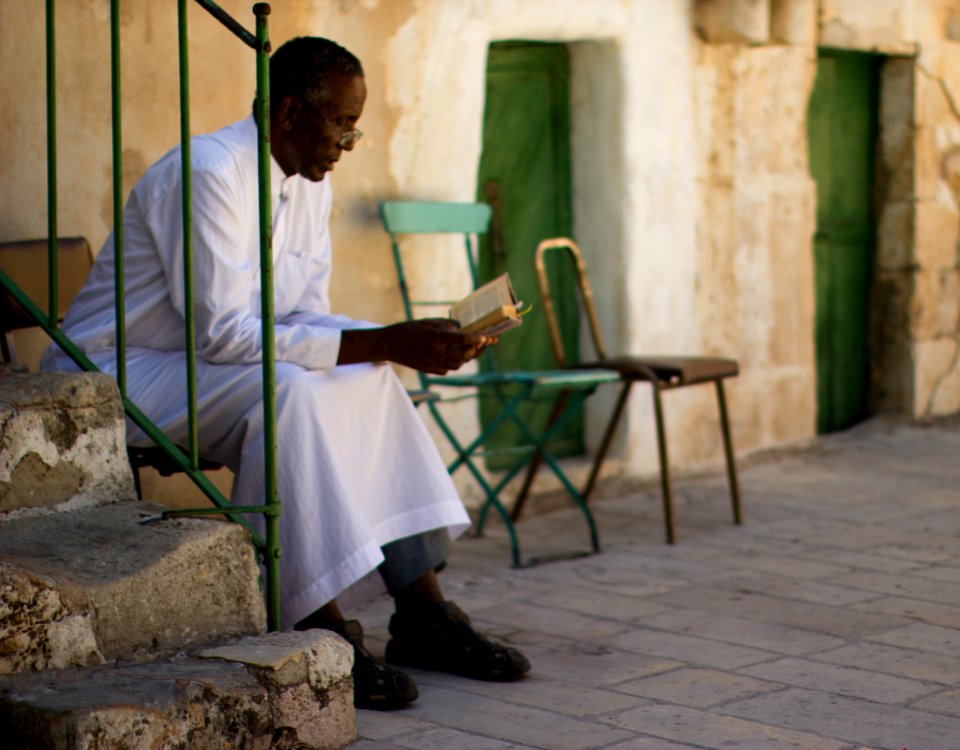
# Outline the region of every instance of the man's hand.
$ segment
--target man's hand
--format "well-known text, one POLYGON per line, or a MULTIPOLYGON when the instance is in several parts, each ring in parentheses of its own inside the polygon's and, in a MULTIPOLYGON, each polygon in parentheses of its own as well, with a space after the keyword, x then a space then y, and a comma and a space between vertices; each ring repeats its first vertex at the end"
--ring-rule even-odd
POLYGON ((342 332, 338 364, 349 364, 361 362, 390 361, 433 375, 442 375, 457 369, 476 357, 489 346, 496 343, 498 339, 494 337, 460 332, 456 323, 450 319, 436 318, 403 322, 377 329, 346 330, 342 332))

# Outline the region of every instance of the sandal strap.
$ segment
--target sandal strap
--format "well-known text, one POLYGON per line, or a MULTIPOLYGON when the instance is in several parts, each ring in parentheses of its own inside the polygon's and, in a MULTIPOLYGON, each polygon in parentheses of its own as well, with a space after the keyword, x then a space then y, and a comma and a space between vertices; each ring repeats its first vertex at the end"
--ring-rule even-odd
POLYGON ((475 679, 499 681, 514 680, 529 671, 530 663, 520 651, 483 637, 473 628, 469 616, 454 603, 448 601, 431 612, 418 613, 418 617, 398 613, 391 618, 390 631, 392 638, 387 646, 386 661, 399 665, 444 671, 475 679))

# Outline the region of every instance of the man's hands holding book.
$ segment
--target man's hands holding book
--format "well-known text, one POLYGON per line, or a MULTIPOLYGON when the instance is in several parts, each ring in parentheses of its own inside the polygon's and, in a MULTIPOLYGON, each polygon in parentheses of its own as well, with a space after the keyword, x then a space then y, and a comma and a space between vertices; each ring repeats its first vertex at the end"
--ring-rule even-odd
POLYGON ((338 364, 379 361, 391 361, 432 375, 442 375, 458 369, 498 341, 497 337, 474 333, 463 333, 456 322, 447 318, 435 318, 402 322, 381 328, 343 331, 338 364))

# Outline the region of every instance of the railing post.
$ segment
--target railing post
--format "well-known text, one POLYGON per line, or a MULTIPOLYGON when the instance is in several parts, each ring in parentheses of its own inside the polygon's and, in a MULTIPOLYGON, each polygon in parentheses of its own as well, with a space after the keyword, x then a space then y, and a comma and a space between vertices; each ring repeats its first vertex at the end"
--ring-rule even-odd
POLYGON ((257 3, 253 9, 256 19, 256 70, 257 88, 255 110, 258 134, 258 157, 262 330, 264 455, 264 470, 266 493, 264 505, 265 527, 265 563, 267 570, 267 593, 268 629, 275 630, 280 629, 280 565, 279 524, 280 504, 277 477, 276 394, 272 238, 270 123, 269 58, 271 49, 268 30, 268 19, 271 9, 268 3, 257 3))
POLYGON ((55 0, 46 0, 45 12, 46 32, 46 89, 47 151, 48 223, 48 321, 51 326, 56 326, 58 321, 58 272, 57 249, 58 227, 56 129, 56 74, 55 23, 55 0))
POLYGON ((123 211, 121 88, 121 57, 119 0, 111 0, 111 81, 113 214, 115 306, 117 373, 116 377, 121 395, 126 398, 125 335, 125 279, 123 211))
POLYGON ((199 453, 197 431, 196 355, 192 225, 192 166, 190 121, 189 66, 187 0, 178 0, 179 99, 180 107, 182 217, 184 277, 184 300, 185 344, 187 379, 188 437, 188 453, 191 467, 195 469, 199 467, 199 453))

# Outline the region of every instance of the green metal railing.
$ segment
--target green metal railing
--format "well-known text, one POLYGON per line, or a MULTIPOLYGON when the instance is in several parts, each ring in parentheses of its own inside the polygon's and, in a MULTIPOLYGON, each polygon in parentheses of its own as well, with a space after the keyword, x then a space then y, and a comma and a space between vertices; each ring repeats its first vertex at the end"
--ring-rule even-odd
MULTIPOLYGON (((266 493, 262 506, 238 506, 231 504, 200 470, 197 430, 196 359, 193 289, 193 263, 190 149, 189 66, 187 22, 187 0, 178 0, 178 17, 183 205, 185 320, 185 349, 187 357, 188 445, 186 453, 173 443, 126 396, 123 204, 120 69, 120 27, 119 0, 111 0, 111 79, 116 336, 117 356, 117 379, 126 414, 201 490, 215 507, 167 511, 164 515, 224 514, 248 528, 266 569, 266 599, 269 630, 280 628, 280 565, 279 528, 280 503, 277 481, 276 394, 273 292, 272 224, 270 192, 269 89, 269 54, 271 49, 268 30, 269 3, 254 4, 255 34, 251 33, 211 0, 194 0, 255 52, 256 72, 255 117, 258 129, 258 165, 261 285, 263 395, 266 493), (265 518, 265 534, 261 537, 242 516, 248 513, 262 513, 265 518)), ((57 182, 55 68, 55 0, 46 0, 46 55, 49 311, 43 311, 1 270, 0 284, 81 369, 92 371, 99 369, 59 328, 58 315, 57 182)))

